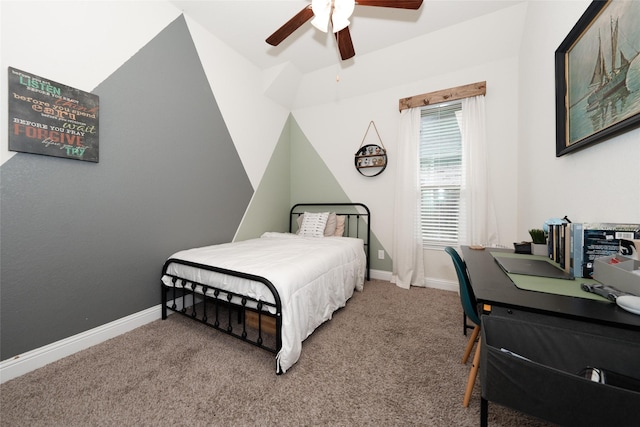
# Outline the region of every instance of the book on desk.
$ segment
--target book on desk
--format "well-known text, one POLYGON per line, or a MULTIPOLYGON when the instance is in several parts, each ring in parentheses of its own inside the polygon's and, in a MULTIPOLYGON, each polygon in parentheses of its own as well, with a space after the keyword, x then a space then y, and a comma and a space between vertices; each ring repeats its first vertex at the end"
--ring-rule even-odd
POLYGON ((594 260, 599 257, 611 256, 621 252, 621 245, 623 241, 632 241, 640 239, 640 224, 606 223, 572 223, 570 227, 569 246, 570 244, 569 265, 569 272, 575 277, 592 278, 594 270, 594 260))

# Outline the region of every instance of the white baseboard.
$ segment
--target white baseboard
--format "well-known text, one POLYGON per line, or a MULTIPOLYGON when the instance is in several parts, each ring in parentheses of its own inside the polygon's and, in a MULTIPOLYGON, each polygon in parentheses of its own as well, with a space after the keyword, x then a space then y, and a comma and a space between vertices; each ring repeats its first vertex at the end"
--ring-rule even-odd
POLYGON ((143 325, 161 318, 161 304, 81 333, 0 362, 0 384, 70 355, 132 330, 143 325))
POLYGON ((425 277, 425 281, 426 287, 435 288, 455 292, 459 292, 459 283, 440 279, 425 277))
MULTIPOLYGON (((425 287, 435 288, 445 290, 457 292, 459 291, 459 286, 458 282, 453 282, 445 280, 425 277, 424 282, 425 287)), ((388 271, 378 270, 374 270, 370 270, 370 275, 372 279, 391 281, 392 273, 388 271)))
POLYGON ((387 271, 370 269, 370 278, 372 279, 390 281, 392 276, 391 272, 387 271))

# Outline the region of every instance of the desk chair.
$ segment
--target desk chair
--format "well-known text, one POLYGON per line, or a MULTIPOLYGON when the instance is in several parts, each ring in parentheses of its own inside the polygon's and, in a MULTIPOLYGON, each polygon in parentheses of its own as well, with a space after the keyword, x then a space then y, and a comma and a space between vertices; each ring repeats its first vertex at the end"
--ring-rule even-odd
MULTIPOLYGON (((475 325, 468 342, 461 363, 466 364, 480 331, 480 321, 477 303, 468 274, 466 265, 454 248, 446 246, 445 250, 451 257, 458 277, 460 297, 465 316, 469 318, 475 325)), ((469 403, 471 394, 475 383, 479 366, 480 352, 480 342, 478 341, 472 364, 463 401, 463 406, 467 407, 469 403)))

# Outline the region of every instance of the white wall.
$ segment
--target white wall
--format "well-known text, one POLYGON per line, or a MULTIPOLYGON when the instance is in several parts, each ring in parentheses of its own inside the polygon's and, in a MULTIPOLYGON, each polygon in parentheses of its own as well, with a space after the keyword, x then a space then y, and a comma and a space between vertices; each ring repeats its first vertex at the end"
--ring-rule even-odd
MULTIPOLYGON (((387 251, 391 251, 393 212, 392 206, 399 98, 486 80, 490 179, 500 228, 500 242, 505 245, 527 238, 527 230, 550 217, 566 215, 577 221, 640 221, 640 175, 637 166, 640 155, 640 129, 561 158, 555 158, 554 51, 589 4, 591 0, 543 1, 528 2, 439 31, 369 55, 357 56, 352 67, 339 65, 302 76, 292 112, 304 132, 352 200, 363 201, 372 207, 374 231, 387 251), (389 153, 389 166, 383 174, 374 178, 361 177, 353 167, 353 157, 372 119, 389 153), (572 190, 556 191, 558 183, 574 183, 572 190)), ((38 7, 39 14, 24 13, 24 1, 2 1, 2 81, 6 82, 7 66, 13 66, 89 92, 181 13, 176 7, 164 2, 29 2, 29 8, 38 7), (75 22, 73 26, 56 26, 56 37, 73 41, 73 50, 53 49, 41 42, 44 35, 29 28, 47 28, 47 22, 58 15, 58 22, 75 22), (34 53, 33 46, 46 46, 34 53), (90 31, 92 38, 80 36, 90 31)), ((186 17, 220 108, 254 187, 258 184, 289 113, 266 97, 259 97, 272 70, 261 72, 186 17), (256 111, 269 112, 259 124, 246 126, 247 116, 256 111), (252 98, 252 109, 242 101, 252 98)), ((447 258, 430 252, 426 254, 429 278, 455 280, 447 258)), ((2 130, 7 122, 7 102, 0 104, 2 130)), ((5 144, 0 150, 2 163, 10 156, 5 144)), ((7 99, 6 84, 0 86, 0 99, 7 99)))
POLYGON ((587 0, 577 1, 534 1, 529 5, 525 33, 520 56, 520 110, 518 192, 520 196, 518 203, 518 238, 526 239, 526 229, 538 226, 547 218, 567 215, 574 222, 602 221, 607 222, 640 222, 640 216, 640 129, 636 129, 613 139, 596 144, 578 152, 555 158, 555 105, 554 52, 591 2, 587 0))
MULTIPOLYGON (((388 252, 392 248, 393 198, 395 181, 398 125, 399 116, 398 103, 400 98, 481 81, 487 81, 487 96, 486 100, 489 171, 500 227, 500 239, 505 244, 510 244, 517 235, 517 217, 518 91, 518 53, 527 5, 523 4, 406 42, 402 45, 356 59, 356 65, 342 72, 340 82, 336 82, 335 67, 304 76, 298 98, 306 104, 312 99, 317 103, 294 108, 294 116, 315 148, 320 154, 352 200, 362 201, 370 206, 373 216, 372 229, 388 252), (370 120, 375 122, 389 154, 388 168, 376 178, 364 178, 353 167, 353 156, 361 143, 370 120), (499 32, 486 31, 488 28, 504 28, 499 32)), ((440 251, 425 251, 428 280, 434 284, 442 280, 456 280, 450 259, 440 251)))
MULTIPOLYGON (((7 67, 12 66, 57 82, 90 92, 182 13, 175 5, 164 1, 28 1, 2 1, 0 9, 2 22, 1 59, 1 81, 7 82, 7 67), (74 24, 52 26, 52 22, 74 24), (39 13, 28 13, 36 8, 39 13)), ((263 73, 250 63, 203 29, 186 15, 187 22, 215 96, 253 187, 257 187, 290 112, 263 95, 263 73), (246 118, 252 114, 253 126, 246 126, 246 118)), ((8 119, 7 103, 3 101, 0 105, 0 128, 4 130, 8 119)), ((14 155, 5 143, 0 149, 0 165, 14 155)), ((7 83, 0 85, 0 99, 7 100, 7 83)))
MULTIPOLYGON (((165 2, 132 1, 126 2, 98 1, 87 2, 67 1, 36 1, 28 2, 3 0, 0 6, 2 27, 0 81, 0 134, 5 138, 7 134, 6 125, 8 118, 7 89, 7 67, 11 66, 84 91, 90 92, 111 74, 180 14, 176 8, 165 2)), ((0 165, 15 154, 8 151, 8 144, 4 143, 0 148, 0 165)))
POLYGON ((205 30, 188 15, 184 15, 218 105, 254 189, 258 187, 289 114, 289 111, 265 96, 261 96, 263 92, 263 73, 247 60, 205 30))
MULTIPOLYGON (((555 89, 554 52, 591 2, 587 0, 552 1, 535 0, 460 24, 373 54, 356 57, 355 65, 344 68, 335 66, 302 77, 293 114, 308 138, 326 162, 351 199, 366 202, 374 212, 373 229, 387 251, 392 248, 393 197, 398 109, 398 100, 404 97, 480 81, 487 80, 487 122, 489 178, 499 227, 500 244, 511 247, 514 242, 530 239, 526 230, 540 226, 547 218, 567 215, 575 221, 640 221, 640 176, 637 172, 640 155, 640 130, 635 130, 611 140, 560 158, 555 157, 555 89), (383 174, 374 178, 363 178, 353 168, 353 157, 371 120, 375 122, 389 154, 389 165, 383 174)), ((456 281, 449 257, 438 251, 425 251, 428 282, 456 281)))

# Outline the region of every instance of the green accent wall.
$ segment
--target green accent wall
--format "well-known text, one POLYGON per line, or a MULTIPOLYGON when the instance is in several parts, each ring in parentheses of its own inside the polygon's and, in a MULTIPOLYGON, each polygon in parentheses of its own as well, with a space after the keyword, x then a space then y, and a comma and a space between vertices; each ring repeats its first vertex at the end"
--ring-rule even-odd
POLYGON ((291 151, 291 204, 307 202, 351 202, 351 201, 317 152, 309 141, 296 121, 292 119, 290 123, 291 151))
POLYGON ((272 231, 287 232, 289 227, 288 216, 290 208, 290 147, 289 122, 293 119, 289 116, 260 183, 254 194, 241 225, 236 234, 234 241, 240 241, 259 237, 266 231, 272 231))
MULTIPOLYGON (((290 115, 284 126, 281 136, 264 175, 255 193, 235 240, 242 240, 258 237, 265 231, 289 231, 288 215, 290 207, 296 203, 315 202, 360 202, 350 199, 308 139, 294 117, 290 115)), ((375 212, 371 212, 372 222, 371 247, 371 269, 391 271, 391 260, 385 250, 385 259, 381 260, 377 258, 378 250, 384 250, 374 232, 376 217, 375 212)))

